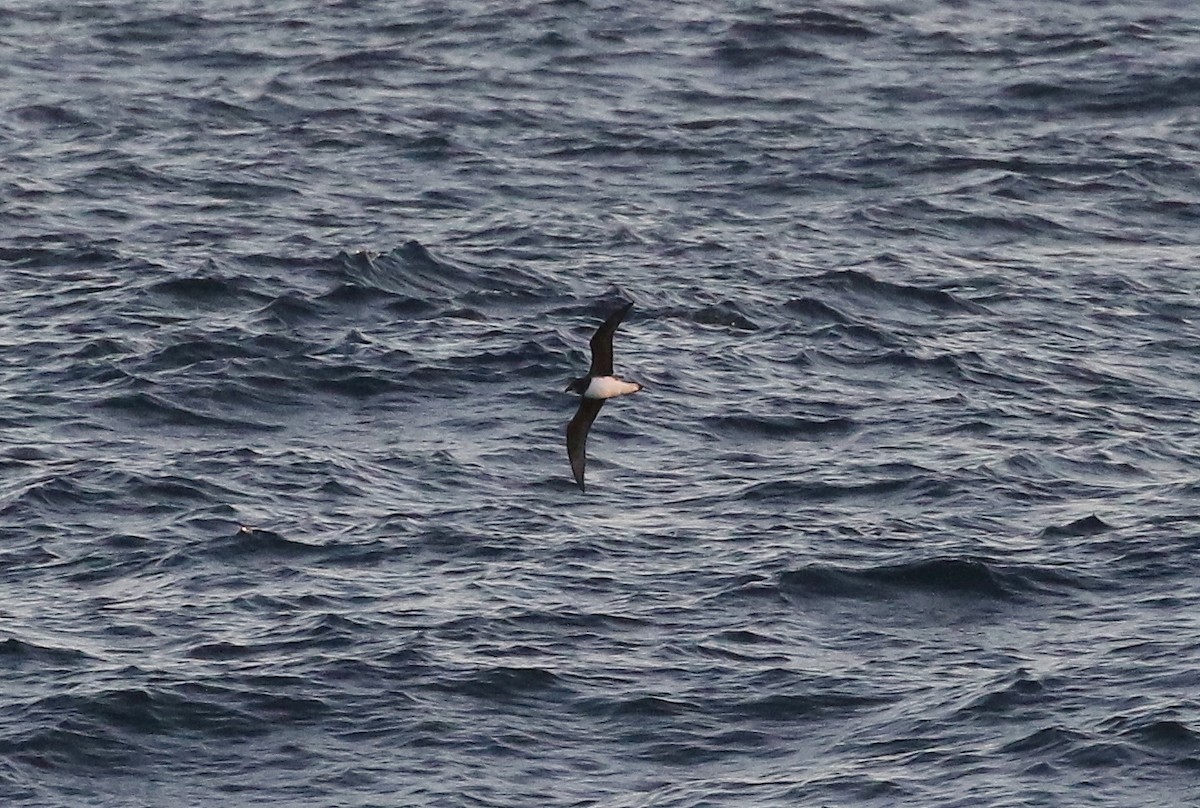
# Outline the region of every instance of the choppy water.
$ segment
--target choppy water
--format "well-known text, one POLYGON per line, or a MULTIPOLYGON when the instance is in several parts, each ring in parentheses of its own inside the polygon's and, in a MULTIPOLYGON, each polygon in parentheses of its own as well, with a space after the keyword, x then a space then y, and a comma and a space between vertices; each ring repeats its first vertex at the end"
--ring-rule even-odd
POLYGON ((6 3, 0 16, 0 425, 0 795, 6 805, 1182 806, 1200 798, 1200 275, 1200 9, 1190 2, 707 3, 52 2, 6 3), (561 388, 586 367, 590 331, 623 298, 637 303, 617 337, 617 367, 647 390, 606 406, 592 433, 587 493, 572 485, 562 434, 576 403, 561 388))

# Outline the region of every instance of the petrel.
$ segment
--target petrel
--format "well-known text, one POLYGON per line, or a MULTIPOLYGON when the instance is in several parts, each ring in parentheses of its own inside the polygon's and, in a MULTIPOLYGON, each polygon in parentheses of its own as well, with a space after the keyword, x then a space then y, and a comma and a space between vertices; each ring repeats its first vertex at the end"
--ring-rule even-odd
POLYGON ((633 305, 630 301, 611 314, 597 330, 590 340, 592 359, 588 374, 573 381, 566 387, 566 392, 574 392, 581 395, 580 407, 566 429, 567 449, 575 481, 584 490, 584 475, 586 459, 586 443, 589 429, 606 399, 637 392, 643 388, 641 384, 623 380, 613 375, 613 334, 633 305))

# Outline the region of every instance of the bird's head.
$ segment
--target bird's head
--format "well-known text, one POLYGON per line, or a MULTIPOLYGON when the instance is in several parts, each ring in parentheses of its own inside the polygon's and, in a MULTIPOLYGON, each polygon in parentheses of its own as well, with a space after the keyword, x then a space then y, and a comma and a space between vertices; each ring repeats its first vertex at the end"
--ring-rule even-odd
POLYGON ((573 380, 569 383, 564 392, 573 392, 582 395, 587 388, 590 382, 590 377, 584 376, 573 380))

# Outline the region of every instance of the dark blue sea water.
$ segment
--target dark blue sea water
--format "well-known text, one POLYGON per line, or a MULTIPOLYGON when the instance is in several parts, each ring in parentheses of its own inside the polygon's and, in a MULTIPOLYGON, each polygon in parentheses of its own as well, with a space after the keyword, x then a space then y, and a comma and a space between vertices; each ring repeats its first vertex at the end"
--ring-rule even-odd
POLYGON ((938 2, 342 2, 0 2, 0 802, 7 806, 1171 806, 1200 804, 1200 10, 1191 0, 938 2), (586 368, 591 330, 624 298, 636 304, 617 336, 617 368, 647 389, 606 405, 591 434, 587 492, 573 485, 562 434, 577 402, 562 387, 586 368))

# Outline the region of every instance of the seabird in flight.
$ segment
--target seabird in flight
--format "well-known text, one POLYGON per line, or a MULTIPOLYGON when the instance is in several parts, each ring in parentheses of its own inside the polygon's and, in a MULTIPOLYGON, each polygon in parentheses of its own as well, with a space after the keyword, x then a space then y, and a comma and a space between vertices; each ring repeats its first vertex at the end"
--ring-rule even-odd
POLYGON ((606 399, 638 392, 643 388, 641 384, 623 380, 613 375, 613 334, 632 306, 632 301, 611 314, 597 330, 590 340, 592 359, 587 375, 574 380, 567 386, 566 391, 581 394, 580 406, 566 429, 567 449, 575 481, 583 491, 586 459, 586 443, 589 429, 606 399))

